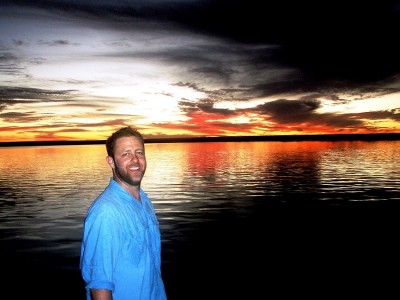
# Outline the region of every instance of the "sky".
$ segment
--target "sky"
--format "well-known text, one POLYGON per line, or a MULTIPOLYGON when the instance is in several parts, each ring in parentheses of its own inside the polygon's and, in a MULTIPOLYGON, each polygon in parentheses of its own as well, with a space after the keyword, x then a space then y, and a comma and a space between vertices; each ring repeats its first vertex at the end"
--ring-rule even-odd
POLYGON ((195 0, 97 0, 23 0, 17 1, 1 0, 0 5, 0 142, 76 140, 103 140, 117 128, 129 125, 139 129, 146 138, 209 136, 234 136, 393 133, 400 133, 400 1, 313 1, 195 0))

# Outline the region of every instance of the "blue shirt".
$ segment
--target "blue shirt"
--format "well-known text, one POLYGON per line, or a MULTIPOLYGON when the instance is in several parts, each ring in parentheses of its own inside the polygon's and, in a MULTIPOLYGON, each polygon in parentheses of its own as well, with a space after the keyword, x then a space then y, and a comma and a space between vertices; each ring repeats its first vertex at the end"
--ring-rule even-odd
POLYGON ((113 300, 162 300, 167 299, 161 275, 161 243, 159 227, 153 207, 145 192, 140 188, 141 202, 134 198, 118 184, 112 177, 109 184, 105 189, 90 206, 84 222, 80 265, 82 276, 86 284, 87 299, 91 299, 89 288, 112 290, 113 300))

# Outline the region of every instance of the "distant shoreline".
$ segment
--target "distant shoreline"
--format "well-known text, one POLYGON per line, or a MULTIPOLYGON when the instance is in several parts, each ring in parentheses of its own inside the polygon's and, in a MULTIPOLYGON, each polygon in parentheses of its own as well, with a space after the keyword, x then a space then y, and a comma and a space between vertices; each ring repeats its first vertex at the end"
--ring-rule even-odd
MULTIPOLYGON (((400 140, 400 133, 380 133, 378 134, 337 134, 315 135, 285 135, 263 136, 230 136, 208 137, 195 137, 173 138, 145 138, 145 143, 182 143, 205 142, 237 142, 260 141, 337 141, 375 141, 400 140)), ((0 142, 0 147, 34 146, 72 145, 105 144, 105 140, 82 140, 80 141, 41 141, 7 142, 0 142)))

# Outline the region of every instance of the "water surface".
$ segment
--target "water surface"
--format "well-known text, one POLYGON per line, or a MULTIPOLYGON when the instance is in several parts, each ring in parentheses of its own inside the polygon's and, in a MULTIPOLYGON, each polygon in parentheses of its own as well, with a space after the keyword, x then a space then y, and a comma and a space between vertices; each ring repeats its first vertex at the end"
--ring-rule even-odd
MULTIPOLYGON (((242 295, 249 299, 261 299, 279 292, 282 298, 295 290, 298 296, 322 298, 329 295, 341 295, 346 290, 347 295, 382 295, 394 289, 395 276, 389 275, 389 271, 397 272, 399 266, 397 238, 400 223, 398 218, 400 194, 400 141, 327 141, 315 142, 238 142, 146 144, 148 167, 142 186, 154 203, 162 231, 163 253, 163 274, 170 299, 225 299, 242 295)), ((30 296, 41 299, 55 298, 50 291, 54 288, 62 290, 61 299, 84 299, 84 293, 78 266, 82 224, 88 206, 108 183, 111 173, 105 159, 105 147, 101 145, 76 145, 68 146, 0 147, 0 256, 6 276, 5 287, 17 282, 26 288, 15 290, 15 298, 30 296)))

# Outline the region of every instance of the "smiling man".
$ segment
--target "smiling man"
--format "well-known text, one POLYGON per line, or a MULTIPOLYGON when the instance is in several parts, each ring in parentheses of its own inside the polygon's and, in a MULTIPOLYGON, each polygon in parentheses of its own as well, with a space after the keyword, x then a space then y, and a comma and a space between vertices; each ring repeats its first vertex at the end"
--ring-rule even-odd
POLYGON ((143 137, 138 131, 130 127, 123 127, 111 135, 106 142, 107 155, 106 160, 112 170, 113 175, 107 187, 95 200, 89 208, 84 223, 80 265, 82 276, 86 284, 86 294, 88 300, 125 300, 129 299, 162 300, 166 299, 166 294, 161 274, 161 243, 159 227, 153 206, 147 195, 141 188, 141 182, 146 170, 147 164, 143 137))

